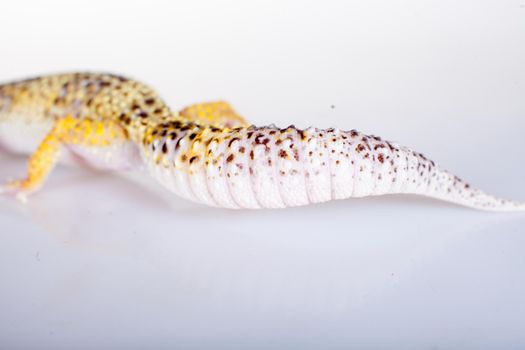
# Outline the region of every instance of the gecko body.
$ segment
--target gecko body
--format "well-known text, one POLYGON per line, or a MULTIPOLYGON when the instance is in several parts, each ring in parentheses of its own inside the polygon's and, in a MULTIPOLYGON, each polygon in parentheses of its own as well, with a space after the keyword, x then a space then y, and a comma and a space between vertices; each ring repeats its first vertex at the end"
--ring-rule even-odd
POLYGON ((105 74, 75 73, 48 76, 0 85, 0 145, 14 151, 30 154, 27 178, 8 182, 0 191, 24 196, 39 189, 57 160, 82 161, 98 167, 121 170, 145 167, 154 178, 167 188, 183 198, 213 206, 229 208, 282 208, 339 199, 396 193, 407 193, 423 195, 479 209, 502 211, 525 210, 525 205, 514 201, 499 199, 474 188, 456 176, 440 169, 435 162, 404 146, 353 130, 307 128, 303 130, 295 127, 279 128, 275 126, 257 127, 249 124, 225 102, 215 102, 192 105, 179 112, 172 112, 154 90, 139 82, 115 75, 105 74))

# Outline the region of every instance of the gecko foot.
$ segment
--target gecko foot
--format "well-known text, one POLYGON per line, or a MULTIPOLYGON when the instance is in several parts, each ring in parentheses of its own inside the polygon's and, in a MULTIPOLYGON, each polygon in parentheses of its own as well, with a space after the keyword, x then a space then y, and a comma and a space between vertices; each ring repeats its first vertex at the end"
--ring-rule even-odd
POLYGON ((23 203, 27 203, 27 196, 34 190, 29 189, 27 185, 25 180, 10 180, 6 183, 0 186, 0 195, 8 196, 16 199, 23 203))

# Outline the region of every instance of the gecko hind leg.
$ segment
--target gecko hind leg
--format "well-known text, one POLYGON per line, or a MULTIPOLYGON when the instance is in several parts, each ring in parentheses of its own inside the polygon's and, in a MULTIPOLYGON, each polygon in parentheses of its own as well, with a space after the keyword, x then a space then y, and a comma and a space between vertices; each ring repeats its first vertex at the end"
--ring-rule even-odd
POLYGON ((181 110, 179 113, 183 118, 207 125, 211 125, 219 127, 225 127, 232 128, 251 125, 247 121, 234 110, 229 103, 222 101, 217 101, 215 102, 211 102, 195 104, 189 106, 181 110))
POLYGON ((0 194, 12 195, 21 201, 25 201, 28 195, 39 190, 54 167, 59 159, 62 144, 77 144, 85 146, 109 146, 112 139, 121 139, 127 137, 123 131, 118 126, 111 122, 106 122, 96 121, 89 119, 76 119, 71 117, 67 117, 56 121, 54 126, 41 142, 37 149, 30 157, 28 161, 26 178, 9 181, 5 184, 0 186, 0 194))
POLYGON ((50 133, 48 134, 40 144, 37 149, 30 157, 28 161, 26 178, 22 179, 8 181, 6 184, 0 187, 0 194, 6 194, 15 196, 18 199, 24 202, 29 194, 38 190, 44 182, 47 176, 56 164, 60 154, 60 139, 57 131, 58 127, 54 127, 50 133))

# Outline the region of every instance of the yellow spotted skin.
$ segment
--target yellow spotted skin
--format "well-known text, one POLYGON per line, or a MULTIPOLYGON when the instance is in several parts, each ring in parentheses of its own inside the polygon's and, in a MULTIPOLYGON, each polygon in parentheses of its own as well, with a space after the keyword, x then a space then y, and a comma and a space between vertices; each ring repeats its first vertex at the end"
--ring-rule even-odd
POLYGON ((0 193, 12 194, 23 200, 27 194, 39 189, 57 161, 70 155, 78 157, 90 165, 122 170, 144 167, 165 187, 184 198, 209 205, 228 208, 278 208, 304 205, 338 199, 395 193, 409 193, 423 195, 479 209, 498 211, 525 211, 525 204, 497 198, 474 188, 459 178, 439 168, 435 162, 407 147, 353 130, 307 128, 303 130, 291 126, 283 129, 274 126, 254 127, 237 114, 229 104, 221 101, 196 104, 177 112, 172 111, 154 90, 141 82, 111 74, 73 73, 46 76, 0 85, 0 147, 29 154, 27 177, 0 185, 0 193))
POLYGON ((169 122, 176 122, 177 127, 187 128, 196 124, 224 126, 247 125, 243 118, 236 114, 226 102, 212 102, 187 107, 179 113, 172 112, 154 90, 141 82, 111 74, 75 73, 46 76, 0 85, 0 124, 13 122, 13 120, 23 120, 27 123, 47 123, 51 125, 50 130, 30 157, 28 164, 28 174, 25 179, 10 181, 5 187, 4 191, 9 190, 22 196, 39 188, 58 159, 61 145, 79 145, 83 147, 106 147, 129 141, 139 144, 150 144, 160 125, 169 122))

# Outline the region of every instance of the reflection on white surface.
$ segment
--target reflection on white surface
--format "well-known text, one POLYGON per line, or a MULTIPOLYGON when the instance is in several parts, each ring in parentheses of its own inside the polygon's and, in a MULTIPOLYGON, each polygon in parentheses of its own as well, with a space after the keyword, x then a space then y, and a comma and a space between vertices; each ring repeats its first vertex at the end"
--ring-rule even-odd
MULTIPOLYGON (((43 190, 25 205, 0 196, 0 349, 504 349, 525 347, 525 215, 485 213, 419 197, 397 196, 348 200, 286 210, 232 211, 203 207, 174 197, 143 174, 123 176, 83 169, 58 167, 43 190)), ((356 1, 148 1, 27 1, 8 1, 0 12, 2 40, 1 81, 45 73, 81 70, 117 72, 141 79, 155 87, 174 108, 201 101, 227 98, 249 121, 260 124, 355 128, 414 148, 479 188, 503 197, 525 201, 525 45, 525 5, 522 0, 356 1)), ((0 154, 0 179, 23 174, 24 162, 21 158, 0 154)))
MULTIPOLYGON (((0 221, 3 227, 0 260, 2 283, 0 307, 3 311, 0 327, 4 341, 25 345, 41 343, 50 348, 78 346, 91 349, 99 346, 140 348, 147 345, 213 348, 216 343, 239 348, 296 347, 325 347, 328 339, 334 347, 396 344, 419 347, 475 347, 490 344, 510 345, 523 341, 524 286, 523 228, 525 216, 517 214, 489 214, 421 198, 396 196, 343 201, 302 208, 260 211, 233 211, 208 208, 177 199, 138 174, 133 179, 81 169, 59 168, 44 192, 34 197, 25 205, 4 198, 0 199, 0 221), (31 338, 22 339, 19 334, 32 334, 31 338)), ((1 157, 2 173, 22 168, 23 162, 15 157, 1 157)))

